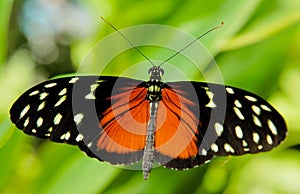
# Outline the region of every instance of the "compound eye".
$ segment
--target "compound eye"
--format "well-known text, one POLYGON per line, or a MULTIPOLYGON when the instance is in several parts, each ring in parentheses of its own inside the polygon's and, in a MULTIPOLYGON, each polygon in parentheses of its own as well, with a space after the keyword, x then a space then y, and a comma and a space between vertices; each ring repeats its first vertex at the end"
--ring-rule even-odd
POLYGON ((153 68, 155 67, 151 67, 148 71, 148 74, 151 75, 153 74, 153 68))
POLYGON ((163 76, 164 75, 164 71, 161 67, 160 72, 160 76, 163 76))

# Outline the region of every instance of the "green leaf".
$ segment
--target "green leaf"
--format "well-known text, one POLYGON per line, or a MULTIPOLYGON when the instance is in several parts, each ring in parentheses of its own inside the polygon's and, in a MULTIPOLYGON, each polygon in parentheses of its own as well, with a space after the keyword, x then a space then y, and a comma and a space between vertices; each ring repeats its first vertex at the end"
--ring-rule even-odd
POLYGON ((3 65, 6 60, 7 50, 8 31, 9 27, 10 18, 14 0, 4 0, 0 1, 0 19, 1 17, 0 24, 0 43, 1 41, 0 48, 0 67, 3 65))
POLYGON ((252 21, 250 23, 246 30, 245 30, 240 34, 229 41, 223 49, 225 51, 231 50, 243 47, 260 42, 268 38, 277 34, 295 24, 299 24, 300 20, 300 2, 296 0, 289 0, 285 1, 281 1, 277 8, 260 16, 252 21))
POLYGON ((0 123, 0 150, 10 138, 12 135, 14 130, 12 126, 11 128, 11 124, 9 119, 6 119, 1 122, 0 123))
POLYGON ((66 194, 70 193, 71 194, 94 193, 100 192, 105 189, 107 185, 109 185, 118 174, 119 170, 113 167, 106 163, 99 163, 98 161, 90 159, 83 157, 78 158, 76 157, 63 162, 64 165, 59 169, 57 169, 56 173, 52 180, 46 184, 46 188, 41 193, 53 194, 62 193, 66 194))

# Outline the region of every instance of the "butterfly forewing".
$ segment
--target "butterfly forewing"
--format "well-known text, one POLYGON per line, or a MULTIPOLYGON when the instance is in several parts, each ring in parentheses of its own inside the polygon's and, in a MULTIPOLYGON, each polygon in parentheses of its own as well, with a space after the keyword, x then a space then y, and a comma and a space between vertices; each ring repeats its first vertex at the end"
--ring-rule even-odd
POLYGON ((211 149, 219 155, 239 155, 247 153, 256 153, 262 151, 268 151, 280 144, 285 137, 287 132, 285 123, 283 118, 267 101, 252 93, 236 88, 230 87, 226 87, 227 100, 226 115, 222 128, 217 122, 214 127, 218 135, 218 139, 215 144, 211 146, 211 149))
POLYGON ((78 134, 75 123, 73 119, 72 108, 71 98, 72 94, 72 85, 71 80, 75 78, 62 78, 60 79, 52 80, 44 82, 28 90, 15 102, 10 111, 11 119, 13 123, 15 123, 18 128, 23 130, 26 134, 34 135, 41 138, 47 138, 57 142, 65 142, 72 144, 77 144, 76 137, 78 134))

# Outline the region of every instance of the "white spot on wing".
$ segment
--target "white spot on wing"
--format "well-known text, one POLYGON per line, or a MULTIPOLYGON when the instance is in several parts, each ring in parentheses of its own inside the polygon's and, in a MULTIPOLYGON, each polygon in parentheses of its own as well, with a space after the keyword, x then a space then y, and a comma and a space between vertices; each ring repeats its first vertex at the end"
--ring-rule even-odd
POLYGON ((49 94, 45 92, 40 94, 40 98, 38 99, 42 100, 46 98, 49 94))
POLYGON ((46 88, 50 88, 58 84, 56 83, 50 83, 44 86, 46 88))
POLYGON ((278 134, 277 129, 271 120, 268 120, 268 124, 269 128, 274 135, 277 135, 278 134))
POLYGON ((53 131, 53 127, 51 127, 48 129, 48 133, 49 131, 50 133, 53 131))
POLYGON ((236 126, 235 129, 236 136, 241 139, 243 138, 243 132, 240 126, 236 126))
POLYGON ((202 86, 200 87, 207 91, 209 90, 209 88, 204 86, 202 86))
POLYGON ((211 150, 215 152, 218 152, 218 147, 214 142, 211 146, 211 150))
POLYGON ((244 140, 242 142, 244 147, 248 147, 248 143, 244 140))
POLYGON ((222 134, 223 130, 223 126, 219 123, 215 123, 214 127, 215 127, 216 132, 219 138, 222 134))
POLYGON ((260 115, 261 111, 262 110, 258 107, 254 105, 251 107, 254 112, 256 115, 260 115))
POLYGON ((209 103, 206 104, 205 107, 213 108, 217 107, 215 103, 211 100, 210 99, 209 103))
POLYGON ((253 120, 255 124, 256 125, 260 127, 262 127, 262 125, 259 119, 257 119, 259 118, 254 115, 251 116, 253 116, 253 120))
POLYGON ((233 107, 234 111, 238 117, 242 120, 244 120, 244 117, 238 108, 234 107, 234 109, 233 107))
POLYGON ((91 142, 87 144, 87 147, 91 147, 92 146, 92 142, 91 142))
POLYGON ((66 134, 62 134, 64 135, 61 135, 60 139, 62 140, 65 139, 66 134))
POLYGON ((205 107, 214 108, 216 107, 216 105, 213 101, 213 96, 215 95, 211 92, 210 91, 206 91, 206 93, 210 100, 208 103, 208 104, 205 105, 205 107))
POLYGON ((36 133, 37 132, 36 129, 32 129, 32 133, 36 133))
POLYGON ((245 96, 246 99, 250 101, 255 102, 257 101, 257 99, 251 96, 245 96))
POLYGON ((226 143, 225 142, 224 147, 225 151, 228 152, 234 153, 234 149, 232 148, 230 144, 226 143))
POLYGON ((242 108, 242 107, 241 103, 237 100, 235 100, 234 103, 237 108, 242 108))
POLYGON ((68 82, 71 83, 75 83, 78 79, 79 81, 79 77, 74 77, 68 82))
POLYGON ((271 112, 271 110, 268 106, 261 104, 263 105, 260 105, 261 108, 267 111, 271 112))
POLYGON ((99 83, 94 83, 96 84, 92 84, 90 87, 90 93, 85 96, 86 99, 96 99, 96 98, 94 94, 96 89, 99 85, 99 83))
POLYGON ((253 134, 253 141, 258 144, 260 139, 259 134, 255 132, 253 134))
POLYGON ((262 145, 258 145, 257 149, 258 148, 260 150, 264 149, 263 148, 263 146, 262 145))
POLYGON ((66 95, 64 96, 62 96, 59 100, 54 106, 55 107, 56 107, 62 104, 66 99, 66 95))
POLYGON ((82 141, 84 137, 82 134, 78 134, 75 140, 78 142, 82 141))
POLYGON ((96 84, 92 84, 90 87, 90 89, 93 93, 99 85, 99 83, 94 83, 96 84))
POLYGON ((226 91, 230 94, 234 94, 234 92, 232 88, 228 87, 226 87, 226 91))
POLYGON ((45 106, 45 101, 43 101, 38 107, 37 111, 38 111, 42 110, 45 106))
POLYGON ((28 126, 29 122, 29 116, 24 122, 23 126, 26 127, 28 126))
POLYGON ((88 94, 85 96, 85 99, 96 99, 96 98, 92 92, 88 94))
POLYGON ((266 139, 269 145, 272 145, 273 143, 272 137, 269 135, 268 136, 267 134, 266 139))
POLYGON ((55 117, 54 120, 54 124, 57 125, 59 124, 62 118, 62 116, 59 112, 55 117))
POLYGON ((39 93, 39 91, 37 90, 34 91, 29 94, 29 96, 33 96, 39 93))
POLYGON ((71 138, 71 133, 68 131, 65 135, 65 140, 69 140, 70 136, 71 138))
POLYGON ((30 109, 30 105, 29 104, 21 111, 20 116, 20 118, 24 117, 24 116, 28 111, 30 109))
POLYGON ((203 148, 201 154, 205 156, 206 154, 207 156, 207 151, 204 149, 203 148))
POLYGON ((74 121, 76 124, 77 125, 83 120, 81 119, 85 116, 81 113, 77 114, 74 116, 74 121))
POLYGON ((61 90, 58 95, 61 96, 65 95, 67 93, 67 89, 65 88, 61 90))
POLYGON ((37 121, 37 127, 40 127, 43 123, 43 118, 41 117, 39 117, 37 121))

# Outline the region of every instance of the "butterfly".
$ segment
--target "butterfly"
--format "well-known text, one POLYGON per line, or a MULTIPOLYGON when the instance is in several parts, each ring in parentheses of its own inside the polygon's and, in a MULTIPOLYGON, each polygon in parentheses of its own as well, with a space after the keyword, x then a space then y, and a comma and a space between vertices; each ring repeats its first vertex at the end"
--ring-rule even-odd
POLYGON ((204 164, 216 156, 239 155, 268 151, 277 146, 285 139, 287 131, 285 121, 278 111, 265 100, 250 92, 234 87, 206 82, 186 81, 163 82, 162 78, 165 73, 161 65, 152 65, 148 72, 150 77, 149 81, 144 81, 126 77, 106 76, 72 76, 49 80, 41 83, 29 89, 18 98, 10 109, 10 117, 12 122, 25 133, 31 135, 56 142, 66 143, 77 146, 90 157, 113 164, 119 164, 128 165, 141 162, 144 178, 147 179, 155 162, 168 168, 181 170, 195 167, 204 164))

